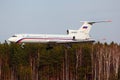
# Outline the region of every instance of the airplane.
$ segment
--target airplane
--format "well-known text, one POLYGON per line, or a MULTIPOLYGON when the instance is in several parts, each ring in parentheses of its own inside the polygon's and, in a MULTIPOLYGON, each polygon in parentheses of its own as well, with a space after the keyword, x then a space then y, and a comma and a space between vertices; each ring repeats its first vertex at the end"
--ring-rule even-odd
POLYGON ((16 43, 49 43, 47 44, 54 43, 64 43, 62 44, 67 43, 76 43, 91 42, 95 42, 95 40, 90 37, 89 33, 93 24, 97 23, 106 22, 112 22, 108 20, 109 21, 95 21, 97 22, 91 21, 80 21, 84 24, 77 30, 67 30, 67 34, 63 35, 55 34, 16 34, 9 38, 8 41, 16 43))

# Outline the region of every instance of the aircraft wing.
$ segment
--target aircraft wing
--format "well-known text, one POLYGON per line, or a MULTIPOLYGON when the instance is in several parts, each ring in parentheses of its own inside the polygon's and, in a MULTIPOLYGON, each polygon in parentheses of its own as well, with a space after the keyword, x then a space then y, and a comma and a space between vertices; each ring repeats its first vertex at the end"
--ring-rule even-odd
POLYGON ((90 40, 75 40, 66 42, 60 41, 54 43, 57 43, 61 44, 74 43, 92 43, 96 41, 92 39, 90 40))

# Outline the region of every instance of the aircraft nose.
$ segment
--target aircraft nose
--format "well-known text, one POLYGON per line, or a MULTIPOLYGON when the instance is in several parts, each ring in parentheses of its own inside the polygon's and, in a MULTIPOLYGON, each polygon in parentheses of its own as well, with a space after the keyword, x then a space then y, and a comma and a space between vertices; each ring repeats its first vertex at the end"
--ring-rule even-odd
POLYGON ((13 42, 15 42, 15 39, 13 38, 9 38, 8 41, 13 42))

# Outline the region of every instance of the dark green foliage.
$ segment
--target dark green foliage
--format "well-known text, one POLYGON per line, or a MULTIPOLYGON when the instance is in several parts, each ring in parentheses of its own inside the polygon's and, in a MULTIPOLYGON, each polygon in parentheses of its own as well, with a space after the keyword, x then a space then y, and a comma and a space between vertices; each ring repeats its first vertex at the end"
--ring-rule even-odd
MULTIPOLYGON (((0 80, 64 80, 62 79, 67 80, 65 79, 72 80, 94 80, 99 78, 101 80, 107 80, 106 74, 107 68, 107 67, 110 68, 110 72, 108 80, 116 80, 120 79, 120 63, 118 64, 116 62, 120 55, 120 46, 116 44, 113 41, 110 45, 106 43, 103 44, 99 42, 94 44, 88 43, 73 44, 72 47, 73 48, 67 48, 63 45, 62 44, 54 45, 53 49, 48 50, 45 48, 49 45, 45 44, 26 44, 23 49, 21 46, 21 45, 13 43, 8 44, 9 43, 5 42, 6 43, 0 44, 0 80), (108 61, 112 61, 110 63, 110 65, 108 65, 108 61), (114 65, 117 64, 119 68, 118 68, 114 65), (118 72, 117 73, 117 74, 114 73, 118 72), (110 53, 110 58, 109 56, 110 53)), ((120 62, 120 58, 119 61, 120 62)))
POLYGON ((28 65, 28 57, 29 57, 27 53, 23 50, 24 49, 20 47, 22 46, 15 44, 10 44, 10 62, 11 60, 10 65, 13 66, 26 65, 28 65))

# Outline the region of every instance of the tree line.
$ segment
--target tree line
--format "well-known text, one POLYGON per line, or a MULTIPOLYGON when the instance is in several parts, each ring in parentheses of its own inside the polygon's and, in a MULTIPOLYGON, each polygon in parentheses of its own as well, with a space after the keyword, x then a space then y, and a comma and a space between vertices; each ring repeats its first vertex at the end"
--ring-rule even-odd
POLYGON ((66 46, 62 44, 58 44, 53 46, 53 49, 47 49, 45 48, 49 45, 45 44, 26 44, 23 49, 20 44, 11 43, 9 44, 6 42, 0 44, 0 80, 119 80, 120 78, 120 45, 117 44, 113 42, 111 44, 96 42, 98 43, 84 43, 72 44, 72 46, 71 48, 67 48, 66 46))

